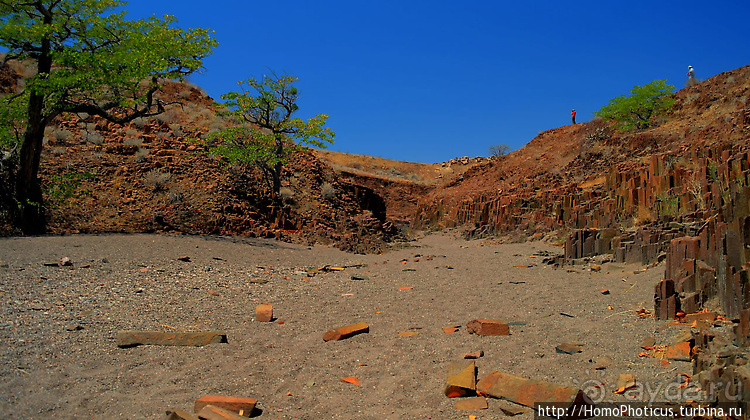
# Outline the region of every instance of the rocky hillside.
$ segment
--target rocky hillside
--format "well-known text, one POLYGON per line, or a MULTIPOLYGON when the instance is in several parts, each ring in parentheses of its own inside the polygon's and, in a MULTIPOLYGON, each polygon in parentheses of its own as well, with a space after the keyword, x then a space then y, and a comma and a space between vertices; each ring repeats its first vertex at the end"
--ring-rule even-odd
MULTIPOLYGON (((395 228, 386 221, 384 201, 369 189, 341 177, 309 151, 301 151, 288 163, 282 190, 283 206, 273 206, 263 193, 263 179, 256 170, 228 166, 222 159, 208 153, 200 141, 210 132, 226 127, 227 122, 215 115, 215 102, 197 87, 181 83, 168 83, 162 94, 162 99, 182 103, 155 117, 136 120, 121 127, 95 116, 69 115, 59 119, 47 130, 40 174, 44 188, 49 233, 162 232, 270 237, 293 242, 330 244, 352 252, 373 252, 381 250, 392 238, 395 228)), ((20 80, 6 67, 3 79, 5 87, 20 80)), ((9 234, 15 232, 6 224, 2 230, 9 234)))
POLYGON ((425 228, 468 226, 470 234, 489 233, 547 234, 552 231, 588 227, 633 227, 670 217, 678 217, 700 210, 717 210, 715 196, 705 197, 711 182, 718 180, 719 175, 715 167, 723 162, 716 150, 726 150, 731 154, 746 151, 750 138, 750 65, 714 77, 693 87, 681 90, 675 95, 676 105, 669 115, 662 117, 654 128, 637 132, 621 133, 601 121, 567 126, 543 132, 525 147, 503 158, 473 168, 454 182, 433 191, 420 200, 414 219, 415 226, 425 228))

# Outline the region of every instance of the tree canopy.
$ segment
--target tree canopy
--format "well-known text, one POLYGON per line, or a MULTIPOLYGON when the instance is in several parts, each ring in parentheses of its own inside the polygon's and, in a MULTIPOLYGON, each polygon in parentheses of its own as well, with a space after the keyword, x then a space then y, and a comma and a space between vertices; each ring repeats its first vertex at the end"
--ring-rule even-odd
POLYGON ((263 172, 273 193, 277 195, 280 189, 282 169, 291 153, 299 149, 303 144, 324 148, 333 141, 335 134, 329 127, 324 127, 329 116, 320 114, 307 120, 293 117, 297 109, 298 89, 293 85, 298 79, 292 76, 279 76, 273 75, 257 80, 253 78, 238 83, 244 88, 239 92, 231 92, 221 96, 225 101, 224 105, 229 110, 227 114, 238 118, 245 123, 213 134, 211 140, 215 142, 213 152, 224 156, 234 163, 254 165, 263 172))
POLYGON ((31 216, 28 210, 40 207, 41 195, 37 177, 45 127, 57 116, 64 113, 83 113, 100 116, 116 123, 124 123, 139 117, 155 115, 164 111, 166 104, 155 95, 167 79, 178 79, 201 69, 202 61, 217 44, 209 30, 173 28, 176 19, 170 15, 127 21, 125 11, 120 11, 128 2, 119 0, 0 0, 0 48, 7 51, 3 64, 12 59, 33 63, 34 75, 25 79, 23 91, 2 98, 9 110, 2 128, 6 145, 12 133, 18 132, 21 144, 17 177, 16 199, 24 209, 22 227, 25 231, 36 230, 30 225, 31 219, 38 223, 40 218, 31 216), (19 116, 18 109, 26 112, 19 116), (20 125, 23 130, 13 130, 20 125))
POLYGON ((653 116, 660 114, 671 108, 674 103, 674 99, 667 97, 674 93, 674 86, 666 84, 666 79, 662 80, 656 80, 646 85, 633 87, 629 96, 624 95, 611 99, 608 104, 593 114, 605 120, 615 121, 620 130, 643 129, 651 126, 653 116))

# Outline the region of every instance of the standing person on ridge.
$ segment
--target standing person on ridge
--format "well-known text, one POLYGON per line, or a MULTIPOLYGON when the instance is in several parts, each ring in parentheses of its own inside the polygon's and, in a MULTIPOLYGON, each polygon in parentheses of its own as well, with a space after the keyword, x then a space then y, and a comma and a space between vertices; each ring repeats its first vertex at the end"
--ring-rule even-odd
POLYGON ((573 109, 571 114, 572 118, 572 124, 576 124, 575 117, 576 119, 576 113, 575 109, 573 109))
POLYGON ((688 88, 697 84, 697 81, 695 77, 695 73, 693 68, 692 66, 688 66, 688 73, 687 71, 688 80, 686 84, 688 88))

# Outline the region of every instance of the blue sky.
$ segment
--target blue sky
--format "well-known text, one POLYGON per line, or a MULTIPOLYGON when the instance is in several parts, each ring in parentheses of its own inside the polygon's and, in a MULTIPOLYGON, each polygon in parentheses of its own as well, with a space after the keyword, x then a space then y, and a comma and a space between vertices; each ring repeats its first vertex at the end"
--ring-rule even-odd
POLYGON ((269 70, 298 77, 300 117, 306 118, 322 112, 330 116, 328 124, 337 134, 332 150, 417 162, 439 162, 459 156, 487 156, 489 145, 506 144, 513 150, 523 147, 541 131, 569 124, 571 109, 576 108, 579 122, 585 122, 613 97, 628 93, 633 86, 664 78, 679 89, 685 85, 687 66, 693 65, 700 80, 750 63, 750 37, 747 32, 750 1, 487 1, 403 0, 216 0, 131 0, 126 8, 131 19, 166 14, 176 15, 179 26, 212 28, 220 45, 205 62, 205 72, 189 78, 213 97, 238 89, 237 81, 269 74, 269 70))

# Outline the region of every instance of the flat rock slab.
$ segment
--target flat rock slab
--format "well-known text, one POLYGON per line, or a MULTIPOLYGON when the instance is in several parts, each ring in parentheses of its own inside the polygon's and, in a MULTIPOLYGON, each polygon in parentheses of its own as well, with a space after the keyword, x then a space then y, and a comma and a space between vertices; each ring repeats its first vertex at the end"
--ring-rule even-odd
POLYGON ((117 346, 123 348, 134 347, 140 345, 156 345, 179 346, 202 346, 215 343, 227 343, 227 339, 226 334, 219 332, 170 332, 148 331, 138 331, 125 330, 117 332, 117 346))
POLYGON ((166 411, 166 420, 199 420, 199 418, 195 415, 179 409, 174 409, 166 411))
POLYGON ((487 409, 488 405, 487 401, 485 397, 470 397, 468 398, 462 398, 457 400, 455 404, 456 409, 461 410, 474 410, 487 409))
POLYGON ((489 319, 475 319, 467 323, 467 331, 471 334, 476 334, 482 336, 499 336, 510 335, 509 325, 501 321, 489 319))
POLYGON ((369 333, 369 326, 367 323, 361 322, 354 324, 348 325, 334 330, 330 330, 325 333, 323 337, 324 341, 333 341, 345 339, 361 333, 369 333))
POLYGON ((575 388, 562 386, 547 382, 529 379, 497 371, 493 371, 477 383, 477 391, 481 392, 492 397, 508 400, 529 407, 533 407, 535 403, 565 403, 569 404, 585 402, 585 397, 582 391, 575 388))
POLYGON ((194 409, 196 413, 200 412, 205 406, 210 405, 234 412, 244 416, 249 416, 255 408, 258 399, 246 397, 240 397, 213 395, 208 395, 200 398, 195 402, 194 409))
POLYGON ((197 414, 200 420, 245 420, 250 417, 242 416, 232 411, 227 410, 222 408, 211 405, 207 405, 200 410, 197 414))
POLYGON ((555 347, 555 349, 557 353, 566 354, 573 354, 582 352, 582 346, 578 344, 570 343, 563 343, 555 347))

